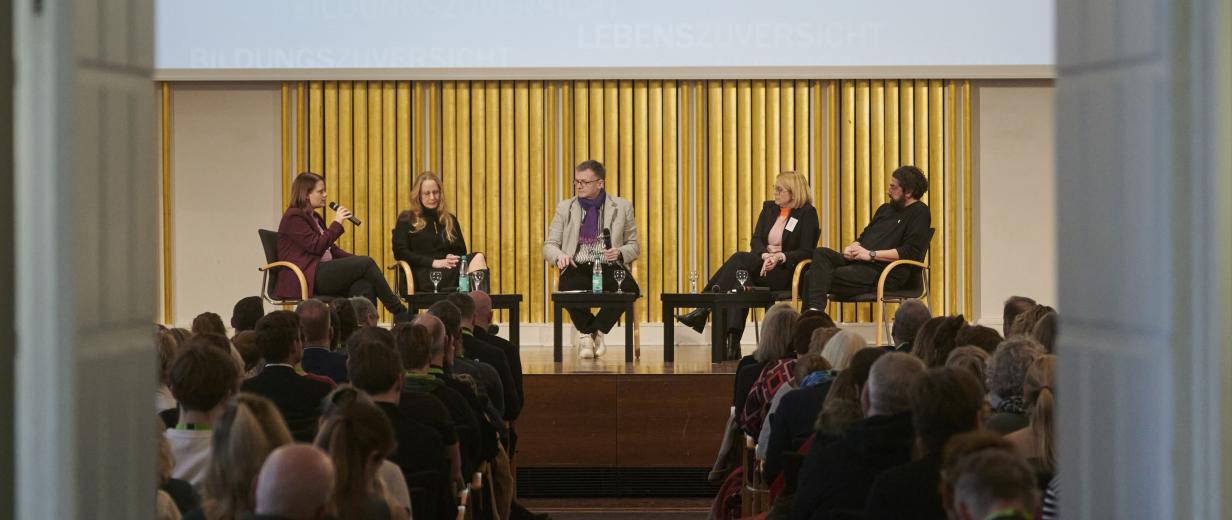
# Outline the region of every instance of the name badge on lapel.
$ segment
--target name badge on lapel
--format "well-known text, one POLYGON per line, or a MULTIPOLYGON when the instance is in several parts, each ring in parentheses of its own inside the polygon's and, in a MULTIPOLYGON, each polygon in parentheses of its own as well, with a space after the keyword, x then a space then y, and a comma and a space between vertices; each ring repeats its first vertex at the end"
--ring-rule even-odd
POLYGON ((798 222, 797 218, 792 217, 788 219, 788 220, 784 227, 786 231, 792 232, 796 226, 798 222))

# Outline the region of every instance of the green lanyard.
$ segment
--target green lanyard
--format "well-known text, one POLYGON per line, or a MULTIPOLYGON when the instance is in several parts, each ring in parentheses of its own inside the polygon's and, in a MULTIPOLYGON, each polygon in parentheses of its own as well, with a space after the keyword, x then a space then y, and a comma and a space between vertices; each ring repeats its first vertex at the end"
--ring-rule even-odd
POLYGON ((212 425, 208 423, 178 423, 175 428, 177 430, 185 430, 208 431, 212 429, 212 425))

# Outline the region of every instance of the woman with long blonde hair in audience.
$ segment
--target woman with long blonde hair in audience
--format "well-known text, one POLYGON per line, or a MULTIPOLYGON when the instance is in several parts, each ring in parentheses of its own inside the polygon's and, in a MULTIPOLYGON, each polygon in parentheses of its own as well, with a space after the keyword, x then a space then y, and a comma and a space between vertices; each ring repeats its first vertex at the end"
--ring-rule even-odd
POLYGON ((1035 359, 1027 370, 1023 386, 1023 392, 1028 418, 1028 426, 1006 436, 1007 440, 1013 444, 1036 469, 1043 482, 1047 482, 1056 471, 1056 454, 1054 420, 1055 398, 1054 390, 1055 384, 1056 355, 1044 355, 1035 359))
POLYGON ((292 442, 292 437, 280 413, 272 401, 254 394, 240 393, 230 402, 214 425, 211 447, 211 460, 203 486, 204 501, 202 507, 185 517, 210 520, 235 520, 254 510, 252 495, 252 483, 269 453, 278 447, 292 442))
MULTIPOLYGON (((409 511, 389 490, 381 470, 388 462, 387 458, 396 448, 393 427, 385 413, 376 406, 365 393, 350 385, 341 385, 325 398, 325 407, 315 445, 330 454, 335 470, 335 485, 333 495, 329 501, 329 509, 336 520, 364 520, 376 518, 409 519, 409 511)), ((405 480, 401 480, 402 494, 406 493, 405 480)))

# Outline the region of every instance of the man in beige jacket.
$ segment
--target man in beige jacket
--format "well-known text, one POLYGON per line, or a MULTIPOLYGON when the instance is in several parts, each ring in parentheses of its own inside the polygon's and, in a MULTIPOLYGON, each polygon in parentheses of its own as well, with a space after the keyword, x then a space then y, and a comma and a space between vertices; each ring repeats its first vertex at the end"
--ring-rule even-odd
MULTIPOLYGON (((543 248, 544 260, 561 270, 557 291, 591 290, 593 268, 596 258, 603 263, 603 292, 613 292, 618 288, 613 273, 617 270, 628 272, 628 267, 640 254, 634 210, 627 200, 607 193, 604 188, 605 169, 599 161, 587 160, 576 166, 574 178, 576 196, 559 202, 543 248)), ((581 358, 599 357, 606 351, 603 338, 621 317, 622 310, 614 308, 603 308, 596 317, 589 308, 567 308, 577 332, 574 343, 581 358)), ((625 292, 639 292, 638 286, 631 276, 627 276, 620 288, 625 292)))

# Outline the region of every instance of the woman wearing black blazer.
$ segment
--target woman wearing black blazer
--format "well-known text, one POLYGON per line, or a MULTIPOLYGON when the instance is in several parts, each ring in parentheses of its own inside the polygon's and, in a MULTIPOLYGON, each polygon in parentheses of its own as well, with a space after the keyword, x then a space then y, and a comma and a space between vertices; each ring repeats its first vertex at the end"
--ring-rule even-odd
MULTIPOLYGON (((795 266, 802 260, 811 258, 819 238, 819 223, 816 209, 811 203, 811 190, 805 176, 794 172, 784 172, 777 177, 774 188, 774 199, 764 203, 751 239, 751 252, 736 252, 721 266, 707 282, 704 290, 724 292, 740 287, 735 275, 738 270, 746 270, 750 275, 745 285, 767 286, 772 290, 785 290, 790 288, 795 266)), ((733 358, 739 357, 739 340, 743 335, 748 309, 731 309, 727 319, 727 356, 733 358)), ((702 308, 676 319, 702 333, 710 310, 702 308)))
POLYGON ((437 270, 442 272, 442 279, 438 286, 442 290, 454 291, 458 286, 461 260, 464 255, 467 259, 467 274, 481 272, 485 275, 479 288, 472 285, 471 289, 487 291, 490 284, 486 259, 482 253, 469 253, 457 218, 449 211, 445 202, 444 187, 439 177, 434 172, 423 172, 414 179, 409 199, 409 209, 400 214, 392 234, 392 247, 395 259, 408 262, 412 271, 416 292, 432 292, 431 271, 437 270))

